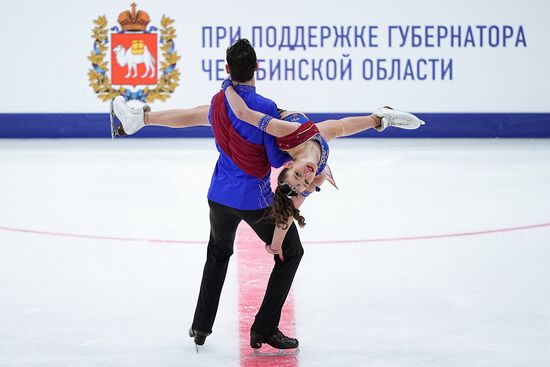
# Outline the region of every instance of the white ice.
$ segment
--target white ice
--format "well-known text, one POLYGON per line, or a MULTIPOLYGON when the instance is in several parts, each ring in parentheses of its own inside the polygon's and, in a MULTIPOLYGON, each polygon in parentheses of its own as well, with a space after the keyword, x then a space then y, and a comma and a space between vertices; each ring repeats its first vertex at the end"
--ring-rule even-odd
MULTIPOLYGON (((522 366, 550 366, 550 226, 475 235, 374 243, 365 240, 456 234, 550 223, 550 140, 390 140, 348 139, 332 143, 330 163, 340 190, 325 186, 321 193, 312 195, 302 209, 308 225, 300 232, 306 252, 293 286, 297 338, 301 344, 298 366, 522 366)), ((209 231, 206 195, 217 154, 211 139, 120 140, 0 140, 0 366, 239 366, 238 289, 236 259, 232 260, 213 334, 198 355, 187 333, 195 306, 209 231), (196 243, 155 243, 145 239, 191 241, 196 243), (124 241, 99 237, 144 239, 140 241, 124 241), (68 237, 60 234, 88 235, 92 238, 68 237)))

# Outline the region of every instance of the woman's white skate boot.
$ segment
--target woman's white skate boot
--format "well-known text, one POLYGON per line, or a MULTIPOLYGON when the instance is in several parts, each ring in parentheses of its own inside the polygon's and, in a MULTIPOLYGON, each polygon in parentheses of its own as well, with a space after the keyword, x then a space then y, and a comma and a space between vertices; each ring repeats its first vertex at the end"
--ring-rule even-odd
POLYGON ((412 130, 416 129, 425 124, 425 122, 421 120, 412 114, 406 112, 393 109, 390 107, 385 106, 377 109, 373 114, 375 116, 380 118, 381 122, 380 126, 374 128, 380 132, 384 130, 389 126, 397 127, 404 129, 412 130))
POLYGON ((131 135, 135 133, 145 126, 145 112, 150 112, 150 108, 147 104, 140 108, 133 108, 129 106, 123 96, 117 96, 111 100, 111 127, 112 137, 119 136, 131 135), (118 125, 116 124, 114 119, 115 115, 121 123, 118 125))

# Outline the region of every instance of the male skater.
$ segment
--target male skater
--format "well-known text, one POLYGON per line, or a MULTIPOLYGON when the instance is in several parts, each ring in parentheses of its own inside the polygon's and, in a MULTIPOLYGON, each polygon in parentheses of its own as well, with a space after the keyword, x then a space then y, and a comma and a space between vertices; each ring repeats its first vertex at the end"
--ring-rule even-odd
MULTIPOLYGON (((287 154, 279 150, 273 137, 250 125, 237 119, 231 111, 222 91, 213 98, 207 118, 213 130, 217 148, 220 154, 214 170, 208 194, 208 201, 210 209, 210 236, 199 295, 192 325, 189 332, 196 345, 203 345, 206 338, 212 331, 222 289, 233 248, 237 228, 241 220, 245 220, 265 244, 271 243, 275 227, 274 221, 267 218, 273 194, 270 184, 270 166, 278 168, 291 159, 287 154)), ((266 251, 274 255, 274 266, 269 280, 264 298, 250 331, 250 346, 259 349, 264 342, 278 349, 292 349, 298 347, 298 340, 284 335, 278 328, 282 309, 303 254, 303 249, 296 226, 291 224, 280 249, 266 245, 266 251)), ((257 68, 257 59, 254 49, 246 39, 241 39, 228 48, 226 54, 227 63, 226 67, 237 92, 250 108, 278 118, 277 104, 256 93, 254 74, 257 68)), ((112 101, 112 112, 123 122, 124 128, 117 131, 123 135, 133 133, 151 122, 143 109, 130 109, 120 96, 112 101)), ((183 127, 192 125, 208 125, 204 118, 206 105, 186 112, 159 112, 153 124, 174 127, 183 127)))
MULTIPOLYGON (((190 333, 197 345, 202 345, 212 329, 229 260, 232 253, 237 226, 243 219, 266 244, 270 244, 276 227, 273 221, 266 218, 273 196, 270 184, 270 166, 279 167, 289 160, 289 156, 279 150, 273 137, 237 119, 229 107, 222 91, 213 98, 209 116, 220 155, 214 170, 208 195, 211 228, 206 260, 196 309, 190 333)), ((283 262, 279 256, 274 256, 274 266, 267 287, 265 295, 250 332, 250 346, 259 349, 262 343, 266 343, 277 349, 298 348, 298 340, 287 337, 278 329, 282 309, 304 251, 296 227, 293 223, 282 244, 283 262)), ((278 116, 276 103, 256 94, 254 74, 257 68, 257 59, 254 49, 246 39, 241 39, 228 48, 226 69, 230 74, 232 81, 237 85, 235 89, 250 107, 272 116, 278 116)), ((280 249, 270 249, 276 253, 280 249)))

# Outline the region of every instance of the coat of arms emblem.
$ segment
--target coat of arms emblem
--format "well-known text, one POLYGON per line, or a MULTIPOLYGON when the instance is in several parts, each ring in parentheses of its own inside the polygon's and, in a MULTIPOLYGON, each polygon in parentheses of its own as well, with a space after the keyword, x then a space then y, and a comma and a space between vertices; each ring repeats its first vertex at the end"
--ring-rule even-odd
POLYGON ((137 4, 131 3, 131 10, 125 10, 118 15, 118 22, 121 28, 114 26, 109 29, 107 20, 105 16, 100 16, 94 21, 95 25, 92 35, 94 39, 93 50, 88 58, 93 65, 88 74, 91 86, 100 99, 107 102, 117 95, 122 95, 128 100, 137 100, 143 102, 152 102, 156 100, 166 100, 179 84, 179 71, 176 67, 179 59, 173 40, 176 36, 172 25, 174 20, 163 15, 160 23, 161 27, 149 26, 150 20, 149 14, 142 10, 136 11, 137 4), (159 50, 163 59, 159 61, 159 50))

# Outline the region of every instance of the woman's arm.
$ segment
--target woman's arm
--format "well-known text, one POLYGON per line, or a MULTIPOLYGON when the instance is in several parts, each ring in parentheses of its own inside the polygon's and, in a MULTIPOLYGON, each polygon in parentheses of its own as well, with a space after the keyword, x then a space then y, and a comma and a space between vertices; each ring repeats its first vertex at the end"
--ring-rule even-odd
MULTIPOLYGON (((278 255, 282 262, 284 260, 284 256, 282 248, 282 244, 286 235, 292 224, 294 220, 292 216, 288 218, 286 230, 276 225, 275 228, 272 239, 271 244, 267 244, 265 248, 268 253, 274 255, 278 255)), ((306 198, 307 197, 299 195, 292 198, 293 203, 296 209, 302 205, 306 198)))
MULTIPOLYGON (((250 109, 243 100, 233 88, 230 85, 225 91, 226 97, 233 112, 237 118, 254 126, 260 128, 262 121, 266 115, 257 111, 250 109)), ((274 118, 271 118, 264 131, 273 136, 278 137, 283 137, 295 131, 300 125, 299 123, 289 122, 274 118)))
POLYGON ((184 128, 194 126, 209 126, 210 124, 208 117, 210 106, 208 105, 202 105, 204 106, 199 106, 189 109, 177 109, 153 112, 145 112, 145 115, 144 119, 145 125, 160 126, 175 128, 184 128))
MULTIPOLYGON (((317 187, 319 187, 323 184, 326 179, 326 175, 324 171, 320 175, 316 176, 312 182, 307 188, 306 191, 309 194, 303 195, 301 194, 292 198, 293 203, 295 208, 299 209, 306 199, 311 193, 315 192, 317 187)), ((282 244, 288 230, 294 221, 294 217, 289 217, 287 224, 288 224, 286 229, 276 226, 271 243, 269 247, 274 252, 278 252, 282 248, 282 244)))

